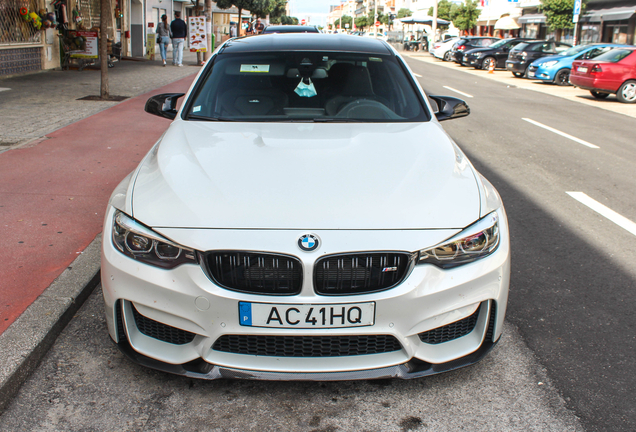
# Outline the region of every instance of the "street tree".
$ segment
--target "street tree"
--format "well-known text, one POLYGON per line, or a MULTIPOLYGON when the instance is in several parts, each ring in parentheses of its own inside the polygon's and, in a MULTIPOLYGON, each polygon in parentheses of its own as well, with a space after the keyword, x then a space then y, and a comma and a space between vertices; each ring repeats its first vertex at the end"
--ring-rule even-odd
MULTIPOLYGON (((540 10, 546 16, 546 23, 550 29, 557 32, 557 38, 558 40, 563 29, 569 29, 574 28, 573 17, 574 0, 541 0, 540 10)), ((582 1, 581 10, 584 9, 586 1, 582 1)))
POLYGON ((216 5, 221 9, 228 9, 234 6, 238 9, 239 23, 239 31, 240 29, 241 16, 243 10, 249 10, 251 14, 263 18, 269 13, 271 12, 275 5, 274 1, 270 0, 217 0, 216 5))
POLYGON ((367 17, 366 16, 363 16, 355 18, 355 24, 358 29, 363 29, 369 25, 369 21, 367 17))
POLYGON ((412 16, 412 12, 410 9, 406 8, 403 8, 399 9, 397 14, 397 18, 401 18, 408 17, 412 16))
POLYGON ((475 27, 479 16, 481 12, 477 7, 477 0, 466 0, 464 4, 453 4, 451 11, 451 21, 453 22, 454 26, 463 31, 467 31, 475 27))
MULTIPOLYGON (((451 9, 454 3, 452 3, 448 0, 440 0, 438 3, 438 11, 437 18, 446 20, 451 21, 451 9)), ((428 16, 433 16, 434 12, 434 7, 430 7, 428 11, 428 16)))
POLYGON ((335 29, 336 27, 337 29, 340 24, 340 28, 344 29, 346 24, 348 24, 350 29, 351 27, 352 29, 353 20, 352 16, 344 15, 342 17, 335 20, 334 23, 335 29))

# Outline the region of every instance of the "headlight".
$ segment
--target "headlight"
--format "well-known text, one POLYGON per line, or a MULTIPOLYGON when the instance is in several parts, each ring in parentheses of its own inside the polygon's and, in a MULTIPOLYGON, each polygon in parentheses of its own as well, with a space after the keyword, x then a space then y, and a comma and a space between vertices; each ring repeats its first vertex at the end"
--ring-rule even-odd
POLYGON ((476 57, 476 58, 480 58, 482 55, 481 51, 480 53, 476 53, 472 55, 476 57))
POLYGON ((493 253, 497 248, 499 244, 499 237, 498 216, 497 212, 492 212, 474 224, 470 226, 452 238, 432 248, 419 251, 418 264, 433 264, 444 269, 466 264, 485 257, 493 253))
POLYGON ((522 60, 524 60, 525 61, 527 57, 527 53, 526 52, 522 52, 521 55, 522 60))
POLYGON ((117 249, 125 255, 148 264, 159 267, 168 269, 176 267, 182 264, 189 263, 197 264, 196 251, 186 248, 168 240, 121 212, 117 211, 113 219, 112 240, 117 249))
POLYGON ((559 62, 557 61, 547 61, 549 62, 542 63, 541 66, 546 67, 550 67, 555 65, 559 62))

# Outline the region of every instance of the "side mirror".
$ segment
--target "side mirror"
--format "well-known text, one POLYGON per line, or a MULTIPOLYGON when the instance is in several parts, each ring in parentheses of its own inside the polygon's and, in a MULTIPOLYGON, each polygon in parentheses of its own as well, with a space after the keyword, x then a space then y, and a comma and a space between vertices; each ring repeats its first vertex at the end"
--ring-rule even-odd
POLYGON ((446 96, 429 96, 437 105, 438 110, 434 112, 438 121, 439 121, 468 116, 470 113, 470 109, 466 102, 457 98, 446 96))
POLYGON ((163 94, 156 95, 148 99, 145 106, 145 112, 173 120, 176 117, 177 113, 176 107, 178 99, 184 95, 184 93, 169 93, 163 94))

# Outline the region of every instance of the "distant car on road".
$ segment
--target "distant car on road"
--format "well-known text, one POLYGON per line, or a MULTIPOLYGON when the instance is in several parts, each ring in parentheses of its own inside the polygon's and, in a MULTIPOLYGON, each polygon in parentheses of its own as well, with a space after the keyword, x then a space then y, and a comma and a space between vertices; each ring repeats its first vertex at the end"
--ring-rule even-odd
POLYGON ((573 61, 570 82, 576 86, 589 91, 596 99, 605 99, 611 94, 616 94, 618 101, 625 103, 636 103, 636 47, 631 46, 622 48, 615 48, 592 59, 573 61))
POLYGON ((520 78, 526 76, 530 64, 535 60, 542 57, 559 54, 571 47, 571 45, 559 42, 541 40, 543 41, 534 41, 522 42, 518 44, 510 50, 506 64, 506 69, 512 72, 513 76, 520 78))
POLYGON ((509 51, 516 45, 521 42, 527 41, 530 39, 516 38, 510 38, 497 41, 488 47, 483 47, 465 50, 463 58, 463 65, 475 67, 477 69, 489 69, 491 66, 495 68, 505 68, 505 63, 508 57, 509 51))
POLYGON ((267 25, 261 34, 284 33, 320 33, 319 27, 308 25, 267 25))
POLYGON ((494 43, 501 40, 500 38, 490 37, 485 37, 468 36, 464 37, 461 37, 453 46, 451 50, 451 56, 453 60, 461 65, 463 61, 463 56, 466 51, 476 48, 484 47, 488 47, 494 43))
POLYGON ((435 42, 432 47, 431 52, 435 57, 443 60, 444 61, 451 61, 451 49, 454 44, 459 40, 459 37, 454 37, 443 41, 435 42))
POLYGON ((579 45, 562 52, 560 55, 544 57, 534 61, 528 69, 528 78, 549 82, 559 85, 569 85, 569 76, 573 61, 595 58, 599 55, 617 47, 625 47, 629 45, 602 43, 595 44, 579 45))

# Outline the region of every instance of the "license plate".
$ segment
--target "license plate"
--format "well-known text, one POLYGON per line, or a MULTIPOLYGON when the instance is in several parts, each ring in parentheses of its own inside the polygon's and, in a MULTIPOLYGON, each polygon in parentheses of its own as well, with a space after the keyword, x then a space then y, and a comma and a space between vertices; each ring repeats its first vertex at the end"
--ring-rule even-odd
POLYGON ((374 325, 375 307, 375 302, 370 302, 351 304, 279 304, 239 302, 239 315, 240 325, 256 327, 313 329, 320 328, 339 328, 369 326, 374 325))
POLYGON ((588 69, 587 67, 578 67, 578 72, 583 73, 587 73, 588 69))
POLYGON ((535 72, 529 71, 528 74, 529 77, 533 77, 535 76, 535 72))

